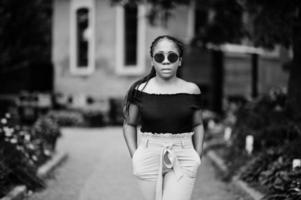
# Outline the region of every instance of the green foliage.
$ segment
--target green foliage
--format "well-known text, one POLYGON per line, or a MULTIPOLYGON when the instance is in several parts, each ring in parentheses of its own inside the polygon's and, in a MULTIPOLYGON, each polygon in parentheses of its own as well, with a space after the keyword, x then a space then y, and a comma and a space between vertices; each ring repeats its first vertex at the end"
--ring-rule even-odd
POLYGON ((300 147, 301 141, 297 140, 290 144, 275 148, 271 148, 266 151, 262 152, 254 158, 241 170, 240 177, 243 180, 268 194, 264 198, 265 200, 269 200, 282 199, 280 200, 301 199, 301 168, 292 169, 292 160, 301 156, 301 152, 296 150, 300 147))
POLYGON ((226 161, 229 169, 229 175, 238 174, 239 178, 245 181, 254 187, 267 195, 263 198, 266 200, 290 200, 301 199, 301 173, 300 168, 292 169, 292 160, 301 157, 301 152, 299 148, 301 144, 301 133, 295 122, 291 118, 285 107, 286 101, 286 95, 280 91, 271 91, 271 93, 260 98, 253 102, 249 102, 239 109, 237 113, 237 121, 233 128, 233 133, 228 148, 222 150, 222 155, 226 161), (247 135, 254 135, 254 149, 252 154, 248 154, 245 150, 245 140, 247 135))
MULTIPOLYGON (((207 11, 211 10, 214 14, 213 18, 206 22, 202 28, 204 31, 197 34, 193 42, 194 43, 201 42, 205 44, 209 42, 216 44, 220 44, 226 42, 238 42, 246 33, 245 29, 242 22, 242 14, 243 10, 241 5, 235 0, 209 0, 205 1, 195 1, 197 9, 202 9, 207 11)), ((113 5, 119 3, 123 5, 127 3, 132 4, 144 3, 146 2, 151 5, 150 9, 148 13, 148 18, 151 25, 160 25, 158 21, 162 23, 166 26, 168 19, 173 17, 172 9, 180 5, 189 5, 192 1, 188 0, 125 0, 111 0, 113 5)))
POLYGON ((118 4, 122 4, 123 5, 128 3, 131 4, 148 3, 152 5, 154 7, 159 7, 164 10, 167 10, 172 9, 177 5, 186 5, 190 3, 190 0, 111 0, 112 4, 114 5, 118 4))
POLYGON ((162 25, 166 26, 166 23, 171 16, 172 18, 172 15, 171 10, 175 8, 178 5, 188 5, 190 1, 188 0, 139 0, 111 0, 111 1, 113 5, 120 4, 122 5, 127 4, 149 3, 151 6, 147 16, 150 24, 154 26, 157 25, 162 25))
POLYGON ((55 149, 55 147, 57 139, 61 136, 61 134, 58 123, 54 117, 50 115, 45 115, 47 116, 40 117, 35 123, 32 128, 32 133, 33 135, 41 140, 41 145, 45 145, 45 146, 41 148, 46 149, 47 149, 51 151, 52 153, 55 149))
POLYGON ((47 115, 49 116, 54 119, 55 119, 59 126, 84 126, 85 124, 85 120, 83 115, 82 112, 73 110, 58 110, 56 111, 52 111, 47 115))
POLYGON ((245 145, 245 139, 247 135, 253 135, 255 140, 254 145, 254 151, 260 151, 266 148, 281 145, 283 145, 301 137, 300 131, 294 122, 290 119, 290 115, 285 109, 286 95, 280 92, 281 93, 272 93, 268 95, 262 97, 253 102, 248 103, 237 112, 237 121, 234 128, 233 135, 233 139, 232 143, 235 148, 244 149, 245 145))
POLYGON ((35 0, 25 1, 27 0, 0 0, 0 36, 1 40, 0 47, 0 74, 16 68, 28 67, 33 63, 41 62, 50 60, 51 24, 51 1, 35 0))
POLYGON ((274 148, 280 148, 286 145, 286 155, 300 157, 297 150, 298 145, 290 146, 293 141, 301 141, 301 132, 285 110, 286 95, 283 93, 275 91, 252 102, 248 102, 237 111, 237 121, 233 128, 233 132, 231 140, 227 149, 223 149, 221 156, 225 159, 230 170, 228 175, 230 176, 236 173, 238 169, 245 165, 249 159, 259 154, 258 161, 255 160, 255 165, 261 167, 252 167, 252 176, 249 176, 249 179, 257 179, 257 177, 268 164, 278 157, 280 153, 274 152, 266 152, 267 149, 274 148), (245 149, 246 135, 253 135, 254 139, 254 147, 252 156, 248 154, 245 149), (266 159, 260 159, 263 155, 266 159), (237 159, 233 159, 234 156, 237 159))
POLYGON ((214 14, 211 20, 207 22, 203 29, 204 29, 203 33, 198 33, 200 34, 195 37, 199 37, 204 38, 202 42, 206 44, 208 42, 216 44, 221 44, 227 42, 235 43, 239 43, 240 39, 247 34, 245 29, 243 25, 242 18, 243 11, 242 6, 238 4, 236 0, 225 0, 221 1, 210 1, 203 3, 199 2, 197 6, 200 7, 207 7, 207 9, 211 10, 214 14))
MULTIPOLYGON (((283 149, 273 148, 275 149, 269 149, 265 151, 261 152, 244 165, 246 166, 241 168, 239 174, 241 179, 256 187, 256 183, 257 184, 257 186, 260 181, 258 180, 261 179, 262 186, 267 185, 268 181, 269 181, 268 178, 264 179, 261 177, 269 174, 268 170, 270 165, 276 161, 283 152, 283 149)), ((259 187, 262 192, 266 192, 269 190, 266 188, 261 188, 259 187)))
POLYGON ((104 118, 104 113, 100 111, 83 111, 83 115, 85 120, 86 125, 90 127, 101 127, 105 125, 104 118))
POLYGON ((45 182, 36 175, 38 167, 44 163, 52 156, 55 149, 55 146, 57 139, 61 134, 58 126, 55 120, 50 117, 46 116, 39 118, 35 123, 33 127, 22 127, 12 119, 15 119, 8 114, 3 118, 1 118, 0 127, 0 196, 5 194, 12 186, 23 184, 32 190, 45 187, 45 182))
POLYGON ((41 188, 45 186, 43 181, 36 176, 36 172, 40 158, 37 153, 40 149, 36 146, 35 141, 31 136, 29 130, 22 129, 8 118, 2 118, 0 125, 0 163, 1 167, 0 171, 1 177, 1 183, 5 186, 1 192, 3 194, 14 185, 21 184, 25 184, 29 189, 37 188, 41 188))
MULTIPOLYGON (((301 19, 300 15, 301 3, 299 0, 289 0, 291 1, 276 0, 272 2, 269 0, 208 0, 204 1, 195 1, 198 9, 212 10, 214 14, 213 20, 201 28, 205 31, 196 36, 195 41, 202 40, 203 43, 210 42, 220 44, 226 42, 238 42, 241 38, 246 36, 250 38, 256 46, 263 46, 271 49, 276 44, 281 44, 287 47, 292 44, 292 39, 295 27, 301 26, 301 19), (248 18, 244 23, 242 20, 242 13, 244 12, 248 13, 248 18)), ((149 14, 150 21, 153 25, 157 17, 166 15, 171 18, 170 10, 173 9, 178 5, 189 5, 191 1, 189 0, 111 0, 113 4, 118 3, 141 3, 146 2, 152 5, 149 14)))
MULTIPOLYGON (((2 197, 9 189, 9 187, 7 183, 8 181, 9 175, 9 171, 8 167, 4 161, 5 160, 0 159, 0 189, 1 187, 0 192, 0 197, 2 197)), ((0 158, 3 158, 4 156, 3 152, 0 148, 0 158)))
POLYGON ((248 12, 250 16, 252 27, 250 31, 252 41, 257 45, 268 47, 272 47, 276 44, 281 44, 287 47, 292 44, 292 39, 295 26, 300 26, 300 14, 301 2, 298 0, 292 0, 288 1, 278 0, 273 1, 263 0, 242 0, 244 7, 248 12))

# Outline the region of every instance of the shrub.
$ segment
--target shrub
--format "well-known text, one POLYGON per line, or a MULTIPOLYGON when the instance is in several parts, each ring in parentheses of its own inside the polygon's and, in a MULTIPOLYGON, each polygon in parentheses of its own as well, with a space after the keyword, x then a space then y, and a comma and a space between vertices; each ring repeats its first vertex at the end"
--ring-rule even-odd
POLYGON ((6 117, 1 119, 0 128, 0 189, 0 195, 4 195, 10 187, 20 184, 25 184, 29 189, 33 190, 45 187, 44 181, 38 177, 37 178, 36 172, 39 166, 47 161, 51 157, 53 152, 55 149, 56 141, 61 135, 58 125, 55 120, 47 115, 38 119, 35 123, 33 127, 23 127, 14 122, 8 114, 6 117))
POLYGON ((268 149, 266 152, 262 152, 246 165, 246 167, 242 168, 240 178, 244 180, 250 184, 263 191, 267 194, 264 199, 269 200, 281 199, 282 200, 293 200, 301 198, 301 168, 292 169, 292 161, 295 157, 300 158, 301 152, 297 150, 301 144, 301 140, 297 140, 289 144, 285 145, 280 148, 279 147, 275 148, 268 149))
POLYGON ((82 113, 78 111, 68 110, 61 110, 57 111, 52 111, 48 113, 49 117, 55 119, 59 126, 81 126, 85 125, 85 121, 82 113))
POLYGON ((38 142, 47 146, 44 146, 46 149, 47 147, 48 146, 52 152, 53 150, 54 152, 56 144, 57 140, 61 135, 61 133, 58 124, 54 118, 48 115, 47 115, 43 117, 42 117, 37 120, 33 126, 32 130, 34 138, 38 138, 44 141, 38 142))
MULTIPOLYGON (((12 137, 6 137, 5 140, 0 141, 0 150, 1 154, 2 154, 0 158, 1 168, 3 178, 1 182, 5 184, 4 191, 9 189, 14 185, 20 184, 24 184, 30 189, 36 189, 45 187, 44 181, 37 177, 36 174, 37 166, 35 162, 36 161, 35 157, 31 153, 27 151, 27 146, 21 143, 23 142, 17 139, 20 138, 12 137)), ((1 133, 4 134, 3 130, 1 133)))
POLYGON ((295 122, 291 120, 289 115, 285 109, 285 97, 283 93, 272 93, 269 95, 263 96, 255 101, 247 103, 238 110, 237 115, 237 120, 233 127, 233 132, 231 140, 228 144, 227 149, 221 150, 221 156, 225 159, 229 169, 229 176, 239 173, 240 177, 247 182, 256 186, 260 189, 271 192, 275 192, 272 186, 281 183, 281 179, 284 172, 282 170, 286 173, 291 173, 290 168, 292 158, 301 158, 301 153, 298 148, 301 144, 301 132, 295 122), (254 147, 252 155, 248 155, 245 149, 245 141, 247 135, 254 135, 254 147), (280 176, 279 177, 274 179, 274 177, 280 176))
POLYGON ((0 193, 0 197, 4 195, 5 195, 5 193, 9 190, 8 181, 9 174, 9 170, 6 164, 3 159, 4 157, 2 149, 0 149, 0 189, 1 187, 0 193))
POLYGON ((123 99, 121 98, 111 98, 109 99, 110 109, 108 115, 110 122, 111 125, 122 125, 123 123, 123 112, 122 114, 123 107, 122 109, 123 103, 123 99))
POLYGON ((258 152, 267 148, 275 146, 282 145, 289 142, 301 137, 301 133, 297 126, 295 122, 292 121, 283 106, 283 102, 285 102, 285 98, 281 92, 280 94, 276 95, 267 95, 260 98, 256 101, 248 103, 240 109, 237 113, 237 121, 233 128, 233 134, 232 147, 235 148, 244 149, 245 145, 245 139, 247 135, 253 135, 255 140, 254 145, 254 151, 258 152))
POLYGON ((95 127, 101 127, 105 125, 104 116, 104 114, 100 111, 83 111, 83 115, 86 123, 88 125, 86 126, 95 127))

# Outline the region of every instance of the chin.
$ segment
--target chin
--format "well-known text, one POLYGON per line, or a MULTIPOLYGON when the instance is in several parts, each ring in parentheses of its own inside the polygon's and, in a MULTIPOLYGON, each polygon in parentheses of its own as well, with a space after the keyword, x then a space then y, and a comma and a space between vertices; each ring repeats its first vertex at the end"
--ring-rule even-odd
POLYGON ((175 76, 176 75, 168 74, 161 74, 160 77, 165 79, 169 79, 175 76))

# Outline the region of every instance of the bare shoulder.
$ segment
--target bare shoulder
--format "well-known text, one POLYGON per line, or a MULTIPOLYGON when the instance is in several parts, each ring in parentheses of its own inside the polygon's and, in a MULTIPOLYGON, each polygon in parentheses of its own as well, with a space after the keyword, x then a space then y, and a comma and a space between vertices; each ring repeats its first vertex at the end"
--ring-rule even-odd
POLYGON ((136 86, 136 89, 140 91, 142 91, 146 84, 146 82, 141 83, 139 86, 136 86))
POLYGON ((186 81, 186 84, 189 92, 193 94, 201 94, 201 91, 198 85, 192 82, 190 82, 186 81))

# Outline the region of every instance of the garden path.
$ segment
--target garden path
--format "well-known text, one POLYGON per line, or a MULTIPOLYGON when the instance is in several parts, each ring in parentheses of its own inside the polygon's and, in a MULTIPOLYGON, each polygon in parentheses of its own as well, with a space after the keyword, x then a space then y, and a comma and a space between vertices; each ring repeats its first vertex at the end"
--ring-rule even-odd
MULTIPOLYGON (((47 182, 48 186, 45 190, 35 193, 28 198, 30 200, 118 200, 141 200, 142 196, 139 191, 134 178, 131 172, 131 162, 123 137, 121 127, 106 127, 102 128, 87 129, 83 128, 66 128, 62 129, 63 133, 63 137, 58 141, 58 149, 63 150, 68 152, 69 156, 67 160, 63 165, 56 169, 53 175, 47 182)), ((198 178, 193 195, 193 200, 246 200, 234 190, 231 185, 220 181, 215 172, 214 168, 205 156, 200 169, 198 172, 198 178)))

